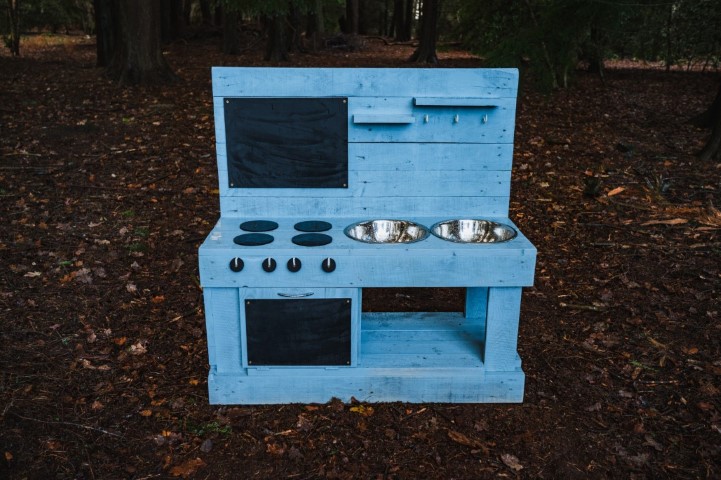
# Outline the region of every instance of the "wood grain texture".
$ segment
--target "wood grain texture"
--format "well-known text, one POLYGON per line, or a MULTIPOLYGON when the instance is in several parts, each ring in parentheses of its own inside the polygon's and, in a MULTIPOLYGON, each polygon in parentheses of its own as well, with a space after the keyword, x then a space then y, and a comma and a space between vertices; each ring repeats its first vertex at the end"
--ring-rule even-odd
POLYGON ((364 402, 461 403, 521 403, 523 398, 525 374, 521 371, 487 373, 480 381, 477 369, 461 368, 457 369, 447 368, 428 369, 368 368, 339 368, 333 371, 303 372, 287 372, 283 375, 269 375, 265 373, 258 375, 224 375, 211 373, 208 378, 210 404, 273 404, 296 403, 300 404, 325 403, 335 398, 350 403, 352 399, 364 402))
POLYGON ((488 307, 487 311, 484 360, 485 366, 488 371, 504 371, 517 359, 518 355, 516 351, 520 313, 521 295, 521 288, 508 288, 490 287, 488 294, 488 307))
POLYGON ((248 218, 267 218, 292 217, 301 220, 342 216, 372 218, 395 217, 402 218, 433 215, 451 218, 466 217, 502 217, 507 215, 510 196, 466 197, 459 196, 445 197, 437 197, 427 196, 409 197, 393 196, 391 191, 387 195, 375 197, 332 197, 326 196, 304 197, 220 197, 220 210, 225 217, 248 218))
POLYGON ((238 292, 238 288, 205 288, 203 292, 208 340, 209 362, 220 373, 237 372, 241 371, 241 356, 243 351, 241 339, 239 317, 240 313, 238 292))
POLYGON ((481 286, 532 286, 535 258, 518 255, 486 255, 447 256, 441 255, 430 256, 426 251, 420 251, 416 254, 395 247, 375 256, 355 255, 351 252, 337 253, 328 252, 300 255, 296 252, 288 255, 275 255, 276 261, 284 263, 293 256, 298 255, 304 263, 304 275, 299 275, 280 268, 271 274, 262 273, 261 264, 268 254, 256 257, 244 256, 245 268, 241 273, 232 272, 228 267, 230 256, 200 256, 201 282, 204 287, 220 286, 294 287, 305 284, 327 287, 454 287, 481 286), (330 275, 320 269, 322 261, 329 256, 335 260, 338 268, 330 275))
POLYGON ((516 98, 518 81, 518 71, 513 69, 421 69, 363 68, 354 69, 334 68, 274 68, 252 67, 248 68, 228 67, 212 67, 213 96, 217 97, 248 96, 291 96, 295 97, 316 96, 320 93, 324 96, 396 96, 441 97, 448 96, 461 97, 516 98))

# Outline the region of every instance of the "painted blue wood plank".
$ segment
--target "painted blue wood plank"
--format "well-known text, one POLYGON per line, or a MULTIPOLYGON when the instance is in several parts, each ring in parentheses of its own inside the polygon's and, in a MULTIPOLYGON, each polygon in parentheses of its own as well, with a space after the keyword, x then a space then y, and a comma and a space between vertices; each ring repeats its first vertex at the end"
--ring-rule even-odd
MULTIPOLYGON (((475 176, 463 171, 417 171, 376 171, 348 172, 348 188, 325 188, 322 193, 326 197, 379 197, 392 192, 398 197, 421 197, 433 191, 435 197, 472 197, 501 196, 507 194, 510 188, 510 171, 496 172, 479 172, 475 176), (439 185, 453 185, 453 188, 438 188, 439 185)), ((226 197, 258 198, 263 197, 288 197, 297 198, 318 196, 318 189, 303 188, 230 188, 223 192, 226 197)))
MULTIPOLYGON (((355 143, 349 145, 349 170, 354 171, 386 171, 390 170, 426 172, 437 171, 458 171, 467 172, 471 175, 487 171, 510 171, 512 166, 513 144, 469 144, 403 143, 380 144, 376 143, 355 143)), ((428 192, 430 196, 435 192, 428 192)))
MULTIPOLYGON (((404 143, 381 144, 377 143, 352 143, 348 149, 350 172, 374 171, 459 171, 472 172, 495 171, 510 171, 512 167, 513 144, 470 144, 404 143)), ((218 169, 227 172, 227 162, 224 147, 218 150, 218 169)), ((220 184, 227 187, 227 181, 220 184)))
POLYGON ((298 287, 305 284, 326 287, 440 287, 497 286, 527 286, 532 284, 536 256, 510 255, 474 255, 454 256, 450 254, 431 256, 426 251, 419 251, 417 255, 402 249, 384 250, 376 256, 366 256, 355 255, 351 252, 337 253, 325 251, 316 255, 294 253, 286 256, 274 255, 282 266, 291 256, 298 256, 304 263, 303 275, 298 275, 281 268, 270 274, 259 274, 262 270, 261 263, 270 254, 264 253, 257 257, 241 256, 245 263, 244 271, 237 273, 228 268, 229 261, 238 253, 232 254, 200 257, 201 284, 205 287, 220 286, 235 286, 240 287, 250 285, 266 288, 281 287, 298 287), (323 260, 328 257, 334 258, 337 269, 331 274, 324 273, 320 267, 323 260))
POLYGON ((261 198, 220 197, 220 210, 226 217, 265 218, 292 217, 305 220, 309 218, 346 216, 371 218, 394 217, 406 218, 410 216, 433 215, 451 218, 464 217, 474 217, 505 216, 508 211, 509 198, 507 195, 494 197, 436 197, 432 196, 412 197, 396 197, 388 195, 368 198, 350 197, 328 197, 322 196, 297 198, 293 199, 265 197, 261 198))
POLYGON ((488 297, 488 288, 482 287, 466 288, 465 308, 464 312, 466 318, 473 319, 476 321, 485 329, 485 324, 487 311, 488 297))
POLYGON ((397 331, 370 331, 362 330, 361 335, 362 354, 387 354, 387 366, 396 366, 393 361, 393 356, 397 354, 424 354, 428 356, 459 355, 475 355, 480 361, 481 351, 480 328, 470 329, 438 331, 422 330, 401 331, 402 335, 397 331))
POLYGON ((517 360, 517 351, 516 351, 521 298, 521 288, 505 288, 489 287, 485 345, 483 358, 485 367, 488 371, 505 371, 517 360))
POLYGON ((480 373, 478 368, 346 368, 329 371, 318 371, 311 375, 304 375, 289 369, 285 375, 227 375, 211 374, 208 379, 211 404, 238 404, 325 403, 335 398, 348 402, 354 399, 366 402, 461 403, 522 403, 525 377, 522 371, 480 373))
POLYGON ((496 108, 498 105, 494 99, 486 97, 485 98, 469 97, 414 97, 413 101, 415 106, 432 106, 445 107, 449 106, 466 107, 489 108, 496 108))
POLYGON ((401 114, 352 114, 352 120, 353 124, 408 124, 415 123, 415 118, 413 115, 401 114))
POLYGON ((204 297, 206 324, 208 335, 209 360, 211 365, 214 365, 219 373, 236 372, 240 371, 242 346, 240 335, 238 292, 237 288, 204 288, 204 297))
POLYGON ((463 328, 468 323, 460 312, 414 312, 410 314, 394 312, 368 312, 363 314, 362 319, 362 327, 364 331, 383 331, 390 330, 394 331, 419 330, 446 331, 450 330, 455 331, 463 328))
POLYGON ((269 96, 315 96, 321 94, 325 96, 398 96, 441 97, 445 96, 462 97, 516 97, 519 72, 515 69, 405 69, 371 68, 350 69, 312 68, 212 67, 213 95, 217 97, 250 96, 262 97, 269 96))

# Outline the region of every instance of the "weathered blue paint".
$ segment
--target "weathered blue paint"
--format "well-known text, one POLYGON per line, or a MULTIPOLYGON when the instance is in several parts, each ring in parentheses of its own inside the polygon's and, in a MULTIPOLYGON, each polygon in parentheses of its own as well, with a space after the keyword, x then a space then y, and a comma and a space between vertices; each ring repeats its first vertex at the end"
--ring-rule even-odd
POLYGON ((210 403, 233 404, 328 402, 333 396, 343 400, 429 402, 522 402, 525 378, 516 349, 522 287, 533 283, 537 250, 522 233, 506 243, 473 245, 450 243, 432 236, 415 244, 377 245, 356 242, 342 235, 343 227, 358 221, 381 218, 410 220, 428 227, 437 222, 457 218, 483 218, 514 226, 508 216, 518 74, 514 69, 328 69, 214 67, 213 84, 221 218, 199 250, 200 276, 204 291, 210 368, 209 385, 210 403), (236 188, 228 183, 224 100, 248 97, 338 97, 348 99, 348 132, 347 185, 337 188, 236 188), (351 365, 258 367, 248 363, 244 301, 276 298, 351 299, 351 365), (362 287, 449 287, 467 288, 464 313, 362 313, 362 287), (278 221, 273 243, 260 247, 241 247, 232 243, 242 221, 262 219, 278 221), (294 223, 305 220, 322 220, 330 223, 331 245, 302 249, 292 243, 294 223), (299 272, 290 272, 284 265, 294 257, 303 262, 299 272), (270 256, 279 267, 271 273, 264 272, 261 263, 270 256), (234 257, 243 259, 244 268, 236 273, 228 267, 234 257), (336 268, 329 274, 320 267, 330 257, 336 268))

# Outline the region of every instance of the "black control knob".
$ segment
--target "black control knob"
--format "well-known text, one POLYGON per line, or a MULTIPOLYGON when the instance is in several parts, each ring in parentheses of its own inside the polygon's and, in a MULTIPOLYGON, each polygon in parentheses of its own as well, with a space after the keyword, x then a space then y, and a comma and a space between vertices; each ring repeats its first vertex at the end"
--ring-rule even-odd
POLYGON ((299 271, 301 268, 301 262, 298 258, 294 257, 287 261, 287 267, 289 271, 294 273, 299 271))
POLYGON ((321 267, 324 272, 329 273, 333 272, 336 268, 336 261, 331 258, 326 258, 322 263, 321 267))
POLYGON ((230 261, 229 268, 234 272, 238 272, 242 271, 244 267, 244 263, 242 259, 237 257, 235 257, 230 261))
POLYGON ((277 265, 276 261, 272 258, 268 257, 263 261, 262 266, 262 267, 264 271, 269 273, 274 271, 275 270, 277 265))

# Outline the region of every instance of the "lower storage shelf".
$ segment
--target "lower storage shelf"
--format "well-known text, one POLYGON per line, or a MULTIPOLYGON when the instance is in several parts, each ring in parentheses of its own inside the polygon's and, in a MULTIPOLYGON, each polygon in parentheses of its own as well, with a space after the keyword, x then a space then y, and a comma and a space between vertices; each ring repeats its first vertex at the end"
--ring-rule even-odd
POLYGON ((485 319, 466 318, 460 313, 366 313, 361 316, 359 359, 353 367, 268 367, 248 368, 235 372, 210 371, 209 380, 210 402, 215 404, 325 403, 335 397, 345 401, 356 400, 371 402, 399 401, 408 402, 501 403, 522 403, 525 377, 518 356, 501 370, 490 371, 483 362, 485 327, 485 319))

